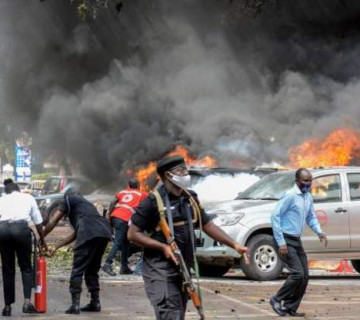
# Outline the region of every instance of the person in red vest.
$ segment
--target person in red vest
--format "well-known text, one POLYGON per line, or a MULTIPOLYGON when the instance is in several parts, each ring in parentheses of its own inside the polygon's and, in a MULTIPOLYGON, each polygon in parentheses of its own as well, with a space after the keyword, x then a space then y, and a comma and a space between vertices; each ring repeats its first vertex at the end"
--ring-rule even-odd
POLYGON ((110 207, 110 218, 115 230, 115 238, 111 249, 108 255, 102 270, 111 276, 115 276, 116 275, 112 268, 112 263, 118 251, 121 250, 121 265, 120 274, 133 274, 132 270, 129 268, 128 263, 129 248, 130 244, 127 238, 127 233, 129 226, 129 220, 142 200, 146 198, 148 194, 139 190, 139 185, 138 181, 134 179, 130 179, 128 182, 128 188, 125 189, 116 194, 116 198, 110 207))

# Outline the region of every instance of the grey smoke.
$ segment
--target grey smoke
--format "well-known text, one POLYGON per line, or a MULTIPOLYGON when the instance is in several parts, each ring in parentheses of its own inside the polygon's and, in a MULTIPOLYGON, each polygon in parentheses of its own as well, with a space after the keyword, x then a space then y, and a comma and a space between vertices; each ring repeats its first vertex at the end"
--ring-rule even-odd
POLYGON ((235 159, 254 165, 272 161, 286 162, 289 147, 313 136, 322 137, 339 126, 358 127, 360 120, 360 64, 359 59, 360 5, 358 1, 334 0, 268 1, 258 16, 244 9, 244 1, 187 0, 183 1, 150 1, 140 0, 128 1, 119 16, 113 10, 104 10, 95 20, 79 21, 74 6, 67 1, 48 0, 44 2, 13 0, 0 3, 0 109, 19 128, 28 130, 43 155, 55 154, 59 159, 68 159, 74 168, 93 179, 101 182, 118 179, 126 169, 160 158, 178 143, 184 144, 199 155, 212 154, 227 166, 235 159))

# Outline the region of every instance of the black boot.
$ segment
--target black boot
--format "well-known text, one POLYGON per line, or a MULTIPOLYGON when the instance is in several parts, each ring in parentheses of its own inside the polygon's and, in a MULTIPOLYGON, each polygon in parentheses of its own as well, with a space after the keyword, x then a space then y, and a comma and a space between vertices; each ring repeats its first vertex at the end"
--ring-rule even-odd
POLYGON ((72 305, 64 312, 67 314, 80 314, 80 299, 81 293, 74 293, 76 294, 72 294, 72 305))
POLYGON ((2 311, 2 316, 11 316, 11 306, 9 305, 5 305, 4 309, 2 311))
POLYGON ((81 308, 81 311, 90 312, 99 312, 101 311, 101 307, 99 297, 99 291, 95 291, 97 292, 91 292, 91 298, 90 303, 85 306, 81 308))

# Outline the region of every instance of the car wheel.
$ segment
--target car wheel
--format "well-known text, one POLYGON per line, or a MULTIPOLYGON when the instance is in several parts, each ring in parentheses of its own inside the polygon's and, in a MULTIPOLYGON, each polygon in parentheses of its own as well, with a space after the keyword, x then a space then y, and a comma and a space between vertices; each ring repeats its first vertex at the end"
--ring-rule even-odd
POLYGON ((240 264, 243 271, 247 277, 253 280, 257 280, 266 281, 275 279, 279 276, 283 268, 283 264, 275 248, 273 237, 266 234, 254 235, 248 242, 247 245, 249 252, 250 260, 250 264, 246 265, 243 258, 241 259, 240 264))
POLYGON ((201 276, 210 277, 220 277, 227 273, 231 267, 232 266, 221 266, 217 265, 205 264, 199 263, 199 272, 201 276))
POLYGON ((357 273, 360 273, 360 260, 351 260, 351 263, 354 269, 357 273))

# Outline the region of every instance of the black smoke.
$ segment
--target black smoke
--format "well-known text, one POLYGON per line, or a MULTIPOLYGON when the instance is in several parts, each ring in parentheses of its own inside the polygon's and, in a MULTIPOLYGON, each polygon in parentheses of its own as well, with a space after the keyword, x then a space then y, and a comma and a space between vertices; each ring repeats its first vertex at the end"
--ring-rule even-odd
POLYGON ((251 1, 217 1, 213 0, 153 1, 137 0, 127 1, 119 14, 112 8, 102 10, 96 18, 89 17, 84 21, 79 20, 75 6, 69 1, 48 0, 44 2, 13 0, 0 3, 0 110, 15 127, 31 133, 34 142, 43 155, 55 155, 60 159, 67 159, 73 168, 100 182, 117 180, 125 169, 158 159, 177 144, 183 144, 200 156, 209 153, 216 156, 223 165, 237 159, 252 164, 274 161, 286 162, 288 148, 304 139, 314 136, 321 137, 339 126, 358 127, 360 118, 359 98, 360 92, 359 38, 360 5, 359 1, 333 0, 263 1, 263 6, 254 9, 250 5, 251 1))

